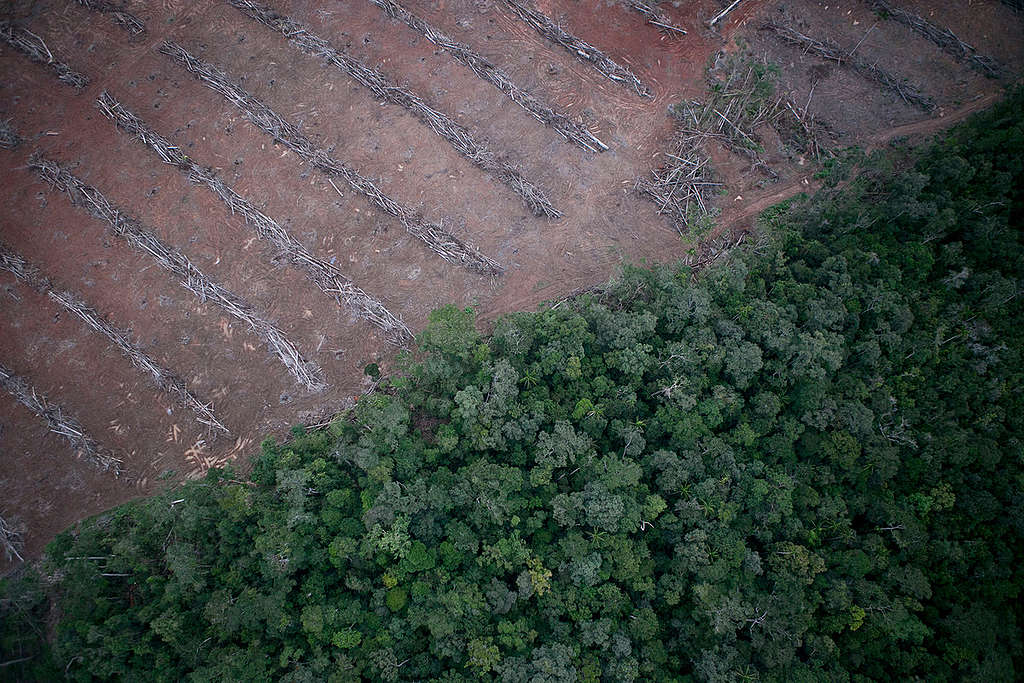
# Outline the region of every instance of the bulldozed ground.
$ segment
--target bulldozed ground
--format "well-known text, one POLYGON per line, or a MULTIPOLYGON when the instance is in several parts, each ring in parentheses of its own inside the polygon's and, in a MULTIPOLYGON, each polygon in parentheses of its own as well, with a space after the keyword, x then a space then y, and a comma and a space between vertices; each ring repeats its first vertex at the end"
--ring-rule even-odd
POLYGON ((708 261, 749 231, 759 210, 817 185, 816 175, 834 150, 934 133, 990 103, 1020 77, 1022 17, 997 0, 970 3, 774 1, 651 3, 596 0, 485 0, 297 2, 270 7, 241 0, 127 2, 54 0, 8 5, 0 37, 0 169, 5 193, 0 222, 0 396, 0 517, 21 530, 26 558, 36 557, 54 534, 77 520, 215 466, 246 459, 264 435, 282 436, 295 424, 317 425, 350 405, 373 384, 363 368, 377 362, 385 373, 433 308, 448 303, 476 308, 483 323, 605 282, 624 262, 708 261), (771 96, 735 98, 725 87, 722 111, 709 103, 709 81, 727 75, 726 63, 771 68, 771 96), (654 171, 674 203, 700 195, 705 212, 675 212, 637 189, 654 171), (709 117, 698 131, 668 110, 681 102, 709 117))

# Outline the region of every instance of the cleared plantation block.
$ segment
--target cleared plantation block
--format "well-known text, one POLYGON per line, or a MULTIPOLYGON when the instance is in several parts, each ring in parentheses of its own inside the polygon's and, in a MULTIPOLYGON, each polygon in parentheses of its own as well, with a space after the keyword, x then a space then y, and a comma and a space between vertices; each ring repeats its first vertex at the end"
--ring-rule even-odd
POLYGON ((905 102, 929 113, 935 109, 935 101, 922 93, 919 88, 863 59, 840 47, 831 40, 818 40, 802 33, 790 25, 769 21, 762 26, 763 30, 770 31, 785 42, 800 48, 805 52, 850 68, 862 77, 875 82, 894 92, 905 102))
POLYGON ((125 11, 123 5, 116 5, 105 0, 76 0, 80 5, 90 10, 101 13, 110 14, 121 28, 134 36, 139 36, 145 33, 146 29, 144 23, 136 17, 130 13, 125 11))
POLYGON ((583 126, 574 122, 565 115, 557 112, 520 87, 500 68, 474 51, 467 45, 457 42, 393 0, 369 0, 390 17, 404 22, 412 29, 423 35, 427 40, 449 53, 452 57, 469 68, 477 76, 500 90, 514 102, 528 111, 539 121, 555 130, 567 140, 591 152, 605 151, 609 147, 583 126))
POLYGON ((195 57, 176 43, 166 42, 159 49, 206 85, 223 96, 234 105, 256 126, 293 151, 302 159, 329 177, 339 177, 346 181, 354 191, 366 197, 370 203, 398 219, 409 233, 422 241, 444 260, 486 275, 498 275, 504 271, 502 266, 475 248, 451 234, 440 225, 426 221, 419 213, 395 200, 386 194, 371 181, 346 164, 331 157, 327 151, 317 146, 293 124, 287 121, 268 106, 239 87, 221 70, 195 57))
POLYGON ((273 324, 263 318, 241 298, 210 279, 184 255, 163 242, 146 229, 139 221, 125 214, 110 202, 95 188, 87 185, 59 164, 36 155, 29 162, 29 167, 55 188, 65 192, 73 204, 84 208, 94 217, 107 223, 113 233, 137 249, 150 255, 156 263, 176 276, 183 287, 191 292, 202 302, 210 301, 249 326, 255 335, 264 342, 301 385, 310 391, 321 391, 325 386, 322 371, 315 362, 305 359, 293 343, 273 324))
MULTIPOLYGON (((496 330, 488 368, 503 349, 518 355, 523 339, 499 321, 508 312, 604 304, 594 320, 615 335, 604 309, 614 309, 614 287, 625 263, 682 263, 663 281, 689 279, 709 263, 738 259, 734 246, 757 233, 769 208, 864 167, 858 150, 882 149, 893 137, 914 141, 946 129, 1003 98, 1006 80, 986 78, 946 49, 889 15, 875 15, 871 3, 515 0, 629 68, 654 96, 642 97, 545 39, 500 0, 287 3, 280 0, 56 0, 8 2, 0 16, 46 42, 33 41, 44 62, 33 64, 1 39, 0 131, 11 120, 13 153, 0 150, 5 201, 0 215, 0 240, 48 279, 57 299, 0 270, 0 362, 73 414, 90 435, 124 461, 120 479, 80 459, 48 424, 0 390, 0 516, 29 530, 21 554, 28 563, 42 555, 46 543, 76 521, 230 464, 240 481, 248 481, 249 457, 268 436, 282 441, 299 424, 314 432, 360 404, 372 427, 383 418, 404 418, 376 400, 380 380, 402 370, 408 329, 447 348, 471 330, 446 313, 430 315, 445 304, 474 309, 476 328, 496 330), (188 273, 155 264, 148 240, 134 247, 23 169, 34 147, 137 218, 143 227, 248 304, 322 370, 323 393, 307 392, 249 326, 181 285, 188 273), (402 206, 473 244, 508 269, 501 277, 482 277, 457 258, 445 261, 335 172, 342 161, 402 206), (764 21, 791 25, 911 83, 942 107, 929 115, 837 59, 825 60, 760 29, 764 21), (267 117, 258 131, 243 112, 195 81, 158 49, 166 39, 220 69, 294 129, 267 117), (127 362, 103 321, 186 385, 231 430, 231 437, 212 436, 142 363, 127 362), (734 56, 768 66, 775 90, 751 98, 743 77, 728 85, 717 99, 707 86, 727 83, 734 56), (93 81, 87 86, 87 101, 57 81, 43 46, 93 81), (535 216, 550 208, 502 170, 513 167, 564 215, 557 220, 535 216), (146 34, 114 24, 124 10, 146 23, 146 34), (306 159, 295 159, 295 149, 274 138, 297 130, 306 159)), ((1015 71, 1024 63, 1020 18, 999 2, 892 1, 1015 71)), ((651 431, 651 415, 600 417, 620 402, 602 385, 588 395, 594 413, 569 395, 568 412, 587 431, 606 421, 611 453, 651 431)), ((610 381, 629 375, 638 396, 680 405, 685 414, 686 368, 661 381, 642 376, 634 356, 605 359, 610 381)), ((404 651, 411 639, 369 644, 374 661, 351 675, 430 678, 404 651)), ((498 646, 503 658, 490 672, 468 670, 457 652, 447 667, 457 678, 520 673, 537 663, 530 652, 486 640, 473 643, 478 656, 498 646)), ((413 411, 409 433, 446 446, 444 458, 476 448, 466 438, 455 447, 435 415, 413 411)), ((545 380, 525 363, 527 378, 474 379, 486 404, 498 385, 519 387, 520 394, 545 380)), ((778 606, 762 602, 742 616, 754 621, 749 638, 770 637, 778 606)), ((604 676, 617 681, 648 650, 644 635, 604 676)), ((750 348, 729 359, 728 379, 756 364, 750 348)), ((642 278, 643 291, 622 286, 623 302, 658 298, 647 296, 655 279, 642 278)), ((621 614, 636 636, 653 628, 648 616, 621 614)), ((547 364, 555 390, 566 385, 563 363, 547 364)), ((664 663, 635 670, 636 680, 658 679, 664 663)), ((664 513, 639 523, 649 534, 664 530, 664 513)), ((647 344, 647 319, 622 319, 647 344)), ((591 482, 568 466, 560 486, 591 482)), ((298 658, 279 667, 277 678, 300 674, 298 658)), ((679 659, 681 676, 699 671, 668 646, 668 657, 679 659)), ((186 668, 214 642, 182 652, 186 668)), ((458 416, 479 423, 473 395, 458 416)), ((104 579, 115 591, 132 577, 104 579)), ((584 507, 565 508, 584 525, 584 507)), ((267 111, 240 104, 259 120, 267 111)), ((17 679, 21 665, 0 668, 17 679)), ((879 533, 895 544, 901 531, 879 533)), ((175 519, 184 502, 164 511, 175 519)))
POLYGON ((324 292, 336 300, 340 299, 358 315, 380 328, 395 343, 402 344, 412 339, 412 334, 406 325, 380 302, 355 285, 333 265, 313 255, 286 230, 229 187, 209 169, 200 166, 148 126, 145 122, 104 91, 97 100, 97 108, 120 128, 146 145, 164 162, 178 168, 191 182, 204 185, 221 199, 233 213, 242 215, 246 222, 254 227, 258 237, 274 246, 280 255, 284 255, 324 292))
POLYGON ((89 79, 82 74, 77 72, 65 63, 56 59, 42 38, 28 30, 14 25, 5 20, 0 22, 0 38, 16 50, 37 63, 49 66, 54 71, 61 82, 81 90, 88 85, 89 79))
POLYGON ((200 423, 206 425, 212 431, 229 434, 229 430, 217 419, 210 404, 202 402, 189 390, 185 381, 169 370, 160 366, 130 339, 130 333, 118 329, 106 322, 99 313, 70 291, 54 289, 50 280, 42 276, 39 271, 0 241, 0 269, 8 271, 28 286, 45 295, 82 320, 91 328, 105 337, 135 366, 153 379, 154 383, 163 391, 173 395, 178 402, 192 411, 200 423))
POLYGON ((523 21, 544 38, 562 47, 576 58, 591 65, 606 78, 631 89, 639 95, 645 97, 653 97, 651 90, 629 69, 615 62, 594 46, 567 32, 545 15, 537 11, 521 0, 504 0, 505 4, 523 21))
POLYGON ((348 74, 352 79, 371 90, 377 98, 403 107, 442 138, 449 142, 453 148, 477 167, 492 175, 519 195, 534 215, 557 219, 563 215, 552 205, 545 192, 527 180, 516 166, 500 158, 482 141, 476 139, 468 129, 454 121, 447 115, 431 107, 418 96, 401 87, 378 70, 369 67, 334 47, 326 40, 310 32, 306 27, 278 13, 268 6, 246 0, 231 0, 231 4, 256 21, 282 34, 303 52, 326 60, 348 74))
POLYGON ((111 451, 101 445, 87 434, 77 419, 66 413, 62 407, 34 389, 31 384, 0 363, 0 386, 24 406, 46 422, 50 431, 64 437, 81 457, 103 471, 108 471, 119 477, 122 473, 122 461, 113 455, 111 451))

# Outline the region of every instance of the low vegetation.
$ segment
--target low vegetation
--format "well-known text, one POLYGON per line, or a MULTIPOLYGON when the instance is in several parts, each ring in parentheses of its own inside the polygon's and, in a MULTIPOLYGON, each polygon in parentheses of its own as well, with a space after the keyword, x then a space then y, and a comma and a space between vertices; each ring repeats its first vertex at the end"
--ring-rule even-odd
POLYGON ((1019 94, 927 149, 869 157, 851 182, 768 212, 760 238, 699 274, 682 267, 630 268, 610 287, 541 312, 507 315, 487 338, 477 334, 471 312, 449 307, 436 311, 403 370, 329 429, 263 445, 247 479, 228 470, 79 524, 53 541, 40 571, 3 584, 3 649, 25 659, 7 670, 28 677, 63 671, 73 679, 266 680, 736 681, 741 680, 1012 680, 1022 665, 1020 590, 1024 523, 1021 372, 1024 187, 1024 95, 1019 94), (58 610, 51 652, 39 645, 50 600, 58 610))

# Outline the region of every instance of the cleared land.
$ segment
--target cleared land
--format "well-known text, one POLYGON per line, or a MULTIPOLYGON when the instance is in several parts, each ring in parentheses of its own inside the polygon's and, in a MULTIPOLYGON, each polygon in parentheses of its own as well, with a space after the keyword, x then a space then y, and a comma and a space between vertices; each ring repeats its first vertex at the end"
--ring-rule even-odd
POLYGON ((1021 73, 1021 17, 996 0, 963 6, 907 0, 851 3, 839 9, 814 2, 741 2, 707 28, 733 2, 655 3, 552 0, 300 2, 277 6, 238 0, 117 4, 53 0, 13 3, 0 15, 0 168, 6 189, 0 242, 54 284, 47 288, 0 268, 0 367, 8 368, 0 407, 0 517, 21 523, 28 558, 72 521, 248 454, 262 435, 318 422, 346 407, 373 383, 364 366, 378 362, 387 373, 397 350, 440 304, 476 305, 484 321, 604 282, 626 260, 712 260, 742 238, 758 209, 813 186, 821 161, 841 147, 881 145, 894 136, 935 132, 989 102, 1021 73), (118 478, 75 456, 83 446, 53 432, 59 414, 125 473, 118 478), (99 218, 75 207, 59 191, 98 188, 109 211, 99 218), (116 237, 125 220, 146 230, 145 240, 182 272, 157 267, 152 250, 116 237), (756 90, 755 65, 770 66, 770 97, 756 90), (221 289, 185 291, 180 281, 198 274, 221 289), (200 406, 210 406, 231 436, 212 433, 200 406), (56 165, 41 176, 29 166, 36 153, 56 165))

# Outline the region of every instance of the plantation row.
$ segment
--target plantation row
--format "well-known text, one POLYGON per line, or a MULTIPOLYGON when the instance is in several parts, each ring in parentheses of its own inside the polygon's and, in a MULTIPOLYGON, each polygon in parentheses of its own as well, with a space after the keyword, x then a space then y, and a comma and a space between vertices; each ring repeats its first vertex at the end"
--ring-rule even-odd
MULTIPOLYGON (((97 220, 104 222, 110 233, 149 258, 201 302, 210 302, 249 328, 306 391, 319 392, 328 385, 323 370, 263 312, 201 270, 189 257, 159 237, 160 227, 144 225, 103 191, 84 182, 67 164, 35 153, 30 155, 28 166, 38 177, 97 220)), ((383 331, 391 342, 403 346, 413 337, 408 327, 377 298, 363 290, 334 265, 311 252, 276 219, 261 211, 252 199, 240 195, 199 160, 191 158, 105 89, 96 100, 96 107, 122 131, 141 142, 162 161, 177 168, 192 183, 204 186, 222 201, 232 214, 240 214, 256 235, 330 298, 383 331)), ((168 40, 158 50, 235 106, 254 126, 288 148, 330 181, 341 180, 378 210, 397 219, 406 231, 445 261, 485 275, 501 275, 503 266, 460 238, 384 192, 376 183, 314 141, 296 125, 238 85, 238 79, 168 40)), ((497 153, 465 127, 377 69, 371 68, 271 7, 247 0, 231 0, 231 4, 253 20, 285 36, 300 50, 336 66, 379 99, 405 108, 477 167, 514 191, 536 216, 557 220, 564 214, 549 201, 545 190, 529 180, 507 154, 497 153)), ((131 331, 107 324, 105 314, 25 260, 12 245, 0 244, 0 267, 14 274, 22 284, 48 296, 114 345, 130 363, 152 379, 153 385, 190 409, 209 435, 230 434, 211 401, 198 397, 173 368, 162 367, 133 340, 131 331)), ((404 21, 565 138, 593 153, 609 148, 587 130, 516 84, 505 72, 465 46, 457 43, 397 3, 375 1, 387 15, 404 21)), ((60 404, 59 397, 47 398, 31 386, 28 367, 23 377, 5 369, 5 386, 14 397, 46 421, 51 430, 66 437, 76 451, 107 469, 123 475, 120 460, 92 438, 60 404)), ((571 50, 610 79, 631 83, 638 95, 650 94, 637 78, 596 49, 559 29, 549 19, 519 3, 508 2, 512 10, 554 42, 571 50)), ((59 59, 41 36, 24 27, 4 21, 0 26, 0 37, 16 51, 53 71, 59 81, 82 92, 93 80, 59 59)), ((136 37, 148 32, 143 22, 122 7, 97 0, 79 0, 84 8, 111 16, 124 31, 136 37)), ((4 122, 4 149, 13 149, 24 141, 8 120, 4 122)))

